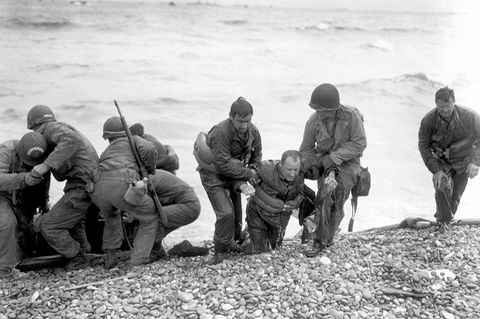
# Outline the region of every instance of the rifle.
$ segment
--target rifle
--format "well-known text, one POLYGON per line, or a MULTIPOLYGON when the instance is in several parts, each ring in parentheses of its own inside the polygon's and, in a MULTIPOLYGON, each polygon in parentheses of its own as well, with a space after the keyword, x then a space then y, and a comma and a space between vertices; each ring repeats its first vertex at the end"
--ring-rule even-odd
POLYGON ((146 181, 148 191, 154 202, 155 207, 161 224, 165 226, 168 221, 167 217, 162 209, 162 207, 157 194, 153 185, 149 177, 149 175, 137 151, 135 143, 125 119, 116 100, 113 100, 119 114, 121 121, 129 142, 131 150, 135 158, 137 164, 139 168, 142 179, 146 181))

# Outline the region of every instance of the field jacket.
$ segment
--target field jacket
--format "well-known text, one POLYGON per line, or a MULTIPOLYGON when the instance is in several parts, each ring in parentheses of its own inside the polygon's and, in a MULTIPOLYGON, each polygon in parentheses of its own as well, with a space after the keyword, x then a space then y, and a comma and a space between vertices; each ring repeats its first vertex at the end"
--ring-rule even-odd
POLYGON ((252 123, 244 135, 234 129, 231 119, 227 119, 214 126, 207 135, 206 143, 211 149, 214 155, 214 165, 219 175, 231 179, 247 181, 251 176, 250 167, 255 167, 260 163, 262 156, 262 147, 260 134, 257 128, 252 123))
POLYGON ((335 121, 334 135, 331 137, 322 118, 322 111, 317 111, 311 115, 305 126, 303 140, 300 147, 300 151, 303 157, 304 169, 307 170, 313 166, 318 164, 320 159, 325 155, 329 154, 334 164, 339 167, 343 164, 349 162, 358 162, 367 144, 365 131, 362 119, 358 111, 352 107, 341 105, 337 111, 335 121))
POLYGON ((458 172, 464 172, 470 163, 480 166, 480 150, 478 143, 480 140, 480 118, 478 113, 466 107, 455 105, 452 118, 450 122, 445 121, 439 114, 436 108, 427 113, 422 120, 418 134, 419 138, 418 147, 424 162, 428 169, 434 174, 443 168, 447 170, 451 168, 458 172), (437 156, 436 151, 449 149, 452 144, 464 139, 470 139, 472 142, 472 152, 467 156, 450 161, 437 156))

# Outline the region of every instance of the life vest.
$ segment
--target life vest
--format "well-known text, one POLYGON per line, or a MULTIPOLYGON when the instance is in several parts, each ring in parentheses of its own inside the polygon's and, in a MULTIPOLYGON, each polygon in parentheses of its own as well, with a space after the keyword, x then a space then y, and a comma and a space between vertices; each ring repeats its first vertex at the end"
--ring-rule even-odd
POLYGON ((200 168, 204 169, 213 173, 218 173, 214 165, 214 161, 215 157, 210 147, 206 144, 207 134, 204 132, 199 132, 195 141, 194 145, 193 154, 200 168))
POLYGON ((283 211, 284 207, 284 202, 281 200, 272 196, 268 195, 261 187, 257 186, 255 188, 255 194, 253 197, 253 201, 265 210, 270 213, 279 213, 283 211))

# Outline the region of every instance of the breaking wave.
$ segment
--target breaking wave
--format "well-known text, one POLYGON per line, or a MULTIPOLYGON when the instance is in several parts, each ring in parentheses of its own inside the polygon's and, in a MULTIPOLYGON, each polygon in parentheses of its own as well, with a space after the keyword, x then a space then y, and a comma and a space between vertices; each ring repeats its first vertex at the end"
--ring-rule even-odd
POLYGON ((35 17, 12 17, 9 22, 9 26, 13 27, 22 28, 32 28, 53 29, 58 29, 75 26, 72 22, 65 18, 49 17, 40 15, 35 17))

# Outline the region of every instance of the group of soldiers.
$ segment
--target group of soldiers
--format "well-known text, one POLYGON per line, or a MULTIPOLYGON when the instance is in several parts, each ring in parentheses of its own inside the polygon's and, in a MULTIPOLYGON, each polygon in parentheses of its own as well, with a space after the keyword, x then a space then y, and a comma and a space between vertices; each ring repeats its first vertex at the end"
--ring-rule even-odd
MULTIPOLYGON (((193 222, 200 214, 200 202, 191 187, 175 175, 179 160, 171 146, 161 144, 155 137, 144 133, 143 125, 137 123, 127 129, 119 116, 108 118, 103 127, 103 138, 110 142, 100 158, 86 137, 69 124, 58 122, 49 106, 36 105, 27 114, 27 126, 31 131, 18 140, 8 141, 0 145, 0 277, 8 276, 22 257, 31 253, 35 232, 39 232, 50 246, 67 260, 69 270, 88 265, 86 254, 91 248, 85 230, 85 218, 89 210, 96 208, 104 222, 102 249, 106 253, 105 268, 112 268, 118 264, 117 254, 124 240, 123 223, 126 217, 139 222, 128 264, 139 265, 159 260, 166 255, 161 241, 173 230, 193 222), (135 150, 159 199, 165 220, 161 221, 153 197, 144 192, 145 182, 131 146, 135 150), (48 199, 50 176, 65 182, 64 195, 49 210, 48 199), (128 138, 126 130, 134 137, 128 138)), ((314 111, 306 124, 300 150, 285 150, 279 160, 262 160, 262 144, 259 129, 251 123, 254 107, 242 96, 231 104, 229 117, 211 128, 208 133, 201 132, 195 141, 194 152, 201 181, 216 215, 213 263, 220 263, 231 253, 245 253, 250 254, 266 252, 281 246, 292 211, 298 210, 301 225, 308 215, 315 215, 315 228, 312 248, 305 251, 306 256, 315 257, 332 244, 344 215, 344 204, 357 184, 361 169, 360 158, 367 145, 362 113, 355 108, 341 104, 338 90, 333 84, 324 83, 314 89, 309 105, 314 111), (246 228, 242 230, 242 194, 248 197, 246 212, 246 228), (316 192, 305 185, 305 179, 315 180, 318 188, 316 192)), ((442 225, 451 224, 468 179, 477 176, 480 163, 480 150, 476 147, 480 137, 480 116, 472 110, 456 105, 453 90, 441 87, 435 94, 436 107, 422 119, 419 135, 419 149, 427 167, 432 172, 437 206, 435 216, 442 225)))

